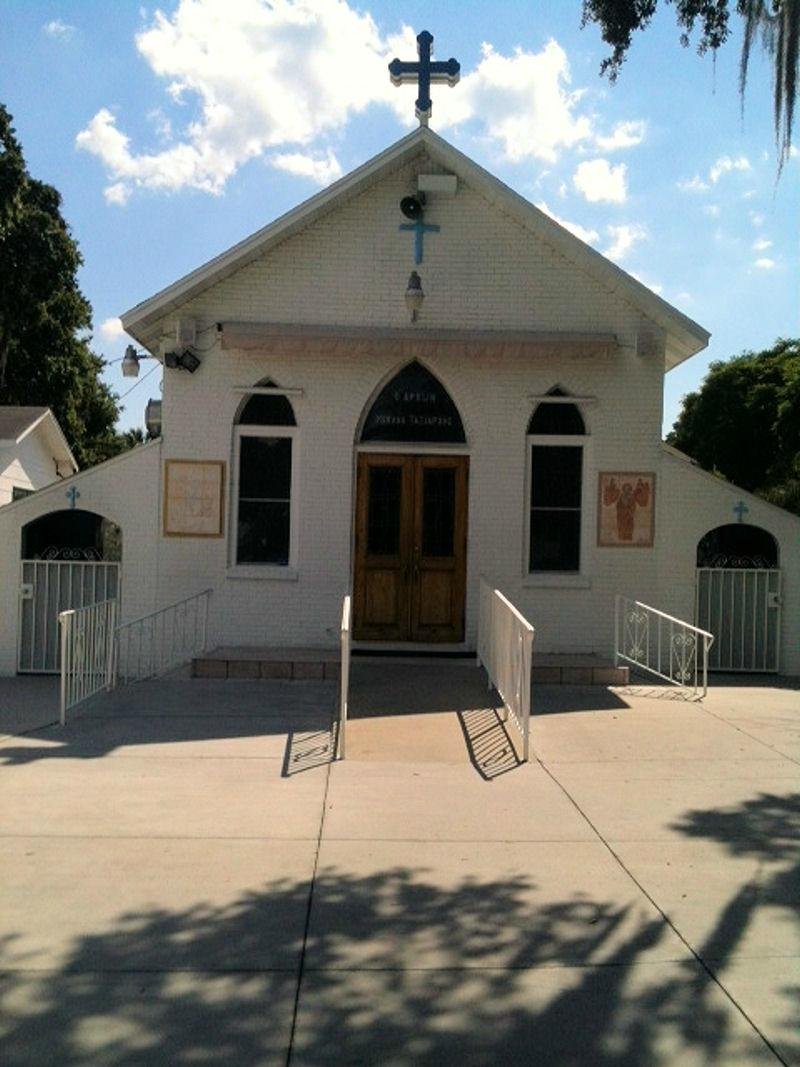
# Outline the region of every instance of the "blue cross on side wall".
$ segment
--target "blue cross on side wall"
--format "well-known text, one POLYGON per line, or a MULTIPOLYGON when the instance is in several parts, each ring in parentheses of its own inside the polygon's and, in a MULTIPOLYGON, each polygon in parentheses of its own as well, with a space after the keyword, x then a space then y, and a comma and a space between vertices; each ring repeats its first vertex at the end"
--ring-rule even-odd
POLYGON ((76 501, 81 495, 75 486, 73 485, 70 489, 66 491, 65 495, 70 502, 70 508, 75 509, 76 505, 76 501))
POLYGON ((412 223, 404 223, 399 226, 400 230, 415 232, 415 264, 421 264, 423 260, 423 246, 424 234, 427 232, 440 232, 440 226, 432 224, 425 224, 421 218, 412 223))
POLYGON ((741 523, 743 522, 744 515, 748 513, 750 509, 746 506, 741 499, 733 508, 734 513, 738 516, 738 522, 741 523))
POLYGON ((398 86, 404 83, 418 81, 418 97, 416 101, 415 113, 421 125, 427 126, 432 112, 432 102, 430 96, 430 84, 446 82, 452 87, 456 85, 460 76, 460 65, 453 57, 445 62, 431 62, 433 36, 424 29, 417 37, 418 62, 404 62, 395 57, 388 66, 392 83, 398 86))

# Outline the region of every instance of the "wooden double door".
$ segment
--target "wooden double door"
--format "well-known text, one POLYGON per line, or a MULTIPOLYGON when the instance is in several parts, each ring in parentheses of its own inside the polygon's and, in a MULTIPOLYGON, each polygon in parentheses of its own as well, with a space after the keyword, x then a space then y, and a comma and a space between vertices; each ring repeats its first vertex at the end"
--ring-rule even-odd
POLYGON ((467 456, 368 454, 358 456, 354 585, 354 637, 363 640, 430 642, 461 642, 464 637, 468 460, 467 456))

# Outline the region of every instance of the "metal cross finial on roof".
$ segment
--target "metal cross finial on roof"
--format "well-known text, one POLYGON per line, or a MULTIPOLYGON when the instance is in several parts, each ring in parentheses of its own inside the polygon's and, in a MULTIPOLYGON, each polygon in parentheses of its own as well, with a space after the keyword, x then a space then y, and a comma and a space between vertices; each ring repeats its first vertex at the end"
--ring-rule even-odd
POLYGON ((416 103, 415 113, 421 125, 427 126, 432 110, 432 102, 430 96, 430 84, 447 82, 451 87, 458 83, 460 75, 460 65, 453 57, 445 62, 431 62, 433 35, 424 29, 417 37, 418 62, 404 62, 395 57, 389 65, 390 78, 394 85, 418 81, 419 93, 416 103))

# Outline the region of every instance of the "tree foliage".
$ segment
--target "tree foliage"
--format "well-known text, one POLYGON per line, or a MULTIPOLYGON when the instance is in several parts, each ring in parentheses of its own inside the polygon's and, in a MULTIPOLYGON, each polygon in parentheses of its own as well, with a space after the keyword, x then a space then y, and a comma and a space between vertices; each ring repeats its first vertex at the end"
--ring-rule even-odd
POLYGON ((53 410, 81 467, 96 463, 130 446, 113 431, 118 409, 115 398, 99 377, 104 363, 89 347, 92 309, 78 287, 77 272, 83 260, 61 212, 61 197, 53 187, 30 177, 7 109, 0 103, 0 312, 0 404, 47 405, 53 410))
POLYGON ((800 515, 800 340, 779 339, 773 348, 758 353, 746 352, 727 361, 713 362, 700 390, 685 396, 682 410, 667 440, 707 469, 719 473, 734 483, 800 515))
MULTIPOLYGON (((734 13, 743 20, 743 41, 740 62, 740 93, 743 100, 753 46, 759 42, 773 66, 773 103, 775 131, 780 167, 788 156, 791 144, 800 52, 800 0, 665 0, 674 6, 683 45, 688 45, 694 32, 699 31, 698 51, 702 54, 710 50, 715 51, 728 40, 731 32, 731 17, 734 13)), ((629 50, 634 32, 647 27, 656 12, 658 0, 583 0, 583 26, 591 22, 599 25, 603 39, 613 49, 601 66, 602 71, 615 79, 629 50)))

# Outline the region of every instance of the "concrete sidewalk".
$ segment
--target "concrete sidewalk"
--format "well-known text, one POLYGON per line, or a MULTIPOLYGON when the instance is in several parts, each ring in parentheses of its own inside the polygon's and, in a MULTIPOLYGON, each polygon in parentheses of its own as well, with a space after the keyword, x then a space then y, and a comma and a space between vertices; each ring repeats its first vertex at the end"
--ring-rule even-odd
POLYGON ((537 688, 533 763, 521 765, 476 668, 450 664, 434 667, 379 663, 354 666, 347 761, 330 763, 335 686, 325 683, 170 681, 144 683, 102 698, 72 723, 0 740, 0 1060, 9 1067, 60 1064, 123 1067, 138 1065, 368 1064, 707 1065, 799 1063, 800 692, 764 687, 714 688, 702 706, 675 699, 671 689, 537 688))

